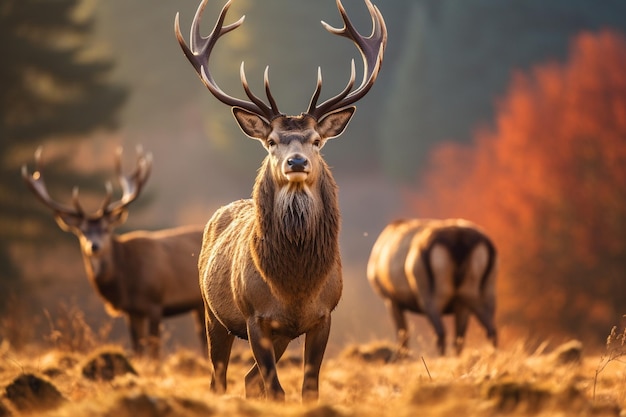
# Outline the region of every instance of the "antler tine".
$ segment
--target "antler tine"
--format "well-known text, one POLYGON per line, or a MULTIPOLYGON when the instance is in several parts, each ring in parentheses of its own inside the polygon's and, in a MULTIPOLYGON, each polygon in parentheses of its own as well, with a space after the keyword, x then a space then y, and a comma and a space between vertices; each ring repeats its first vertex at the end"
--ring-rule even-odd
POLYGON ((197 10, 191 26, 190 37, 190 47, 187 46, 180 31, 179 13, 176 14, 175 23, 175 33, 178 41, 184 53, 193 66, 207 88, 220 101, 230 106, 242 108, 270 120, 280 114, 273 98, 266 87, 266 90, 271 107, 267 105, 252 93, 244 82, 243 67, 242 62, 242 82, 247 94, 251 101, 242 100, 228 95, 219 87, 208 69, 210 55, 218 39, 222 36, 240 26, 246 17, 244 16, 234 23, 224 26, 225 17, 233 0, 230 0, 225 4, 211 33, 205 38, 200 33, 200 25, 201 17, 208 0, 203 0, 197 10))
POLYGON ((84 210, 81 205, 79 199, 79 186, 74 186, 72 192, 72 202, 76 210, 79 215, 84 216, 84 210))
POLYGON ((35 155, 35 166, 36 170, 31 174, 29 172, 26 164, 22 165, 21 174, 23 179, 27 185, 38 199, 45 205, 56 212, 79 217, 85 215, 81 207, 74 205, 74 208, 65 205, 57 202, 52 199, 49 194, 43 178, 42 169, 42 157, 43 147, 41 146, 37 148, 35 155))
MULTIPOLYGON (((325 29, 334 34, 345 37, 353 41, 359 50, 363 59, 364 69, 363 79, 360 85, 354 91, 346 93, 346 88, 345 90, 316 107, 316 102, 321 90, 321 79, 318 75, 318 84, 311 101, 311 104, 307 113, 318 119, 333 110, 349 106, 363 97, 372 87, 378 75, 382 62, 387 40, 387 32, 385 22, 378 8, 372 4, 370 0, 364 0, 372 19, 373 28, 370 37, 365 37, 359 34, 350 20, 340 0, 337 0, 337 7, 344 23, 343 28, 334 28, 325 22, 321 22, 325 29)), ((354 82, 353 77, 351 77, 347 90, 350 91, 354 82)))
POLYGON ((103 201, 99 210, 98 211, 99 214, 103 214, 107 213, 107 208, 110 204, 112 199, 113 191, 113 187, 111 181, 106 181, 105 184, 106 195, 103 201))
POLYGON ((318 67, 318 75, 316 89, 311 99, 307 112, 308 114, 313 115, 318 118, 329 112, 331 108, 345 98, 350 92, 354 84, 356 75, 354 59, 351 62, 351 74, 348 82, 345 88, 338 94, 332 98, 327 100, 321 105, 316 107, 321 91, 322 83, 321 67, 318 67))
MULTIPOLYGON (((273 116, 279 115, 281 114, 279 110, 276 102, 272 95, 270 90, 269 77, 269 66, 266 66, 264 73, 264 84, 266 95, 267 96, 271 106, 273 112, 273 116)), ((242 63, 242 71, 243 69, 243 61, 242 63)))
POLYGON ((34 155, 35 157, 35 162, 36 172, 40 172, 43 165, 42 163, 42 159, 43 147, 41 144, 36 150, 34 155))
MULTIPOLYGON (((144 154, 142 147, 138 145, 137 150, 137 165, 134 171, 129 175, 124 175, 121 168, 121 155, 122 151, 121 147, 117 149, 116 166, 116 171, 123 193, 122 197, 117 201, 103 205, 102 209, 104 213, 110 213, 114 211, 123 209, 137 198, 141 192, 151 172, 152 160, 152 153, 144 154)), ((107 186, 107 199, 109 202, 111 193, 109 193, 110 183, 107 186)))
POLYGON ((280 114, 278 110, 277 105, 270 91, 269 84, 269 66, 266 66, 264 73, 264 83, 266 94, 271 105, 271 109, 259 98, 250 90, 245 73, 244 62, 242 62, 240 68, 240 77, 244 90, 246 94, 258 108, 262 110, 264 115, 269 121, 280 114))

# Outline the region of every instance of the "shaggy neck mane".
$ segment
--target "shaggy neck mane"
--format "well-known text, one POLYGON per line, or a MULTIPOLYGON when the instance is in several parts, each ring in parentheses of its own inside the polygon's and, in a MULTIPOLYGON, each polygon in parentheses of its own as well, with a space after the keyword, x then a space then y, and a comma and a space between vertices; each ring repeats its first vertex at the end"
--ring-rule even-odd
POLYGON ((276 295, 287 294, 290 300, 297 302, 297 295, 309 297, 318 291, 331 270, 339 260, 338 240, 340 221, 336 185, 327 166, 322 164, 318 181, 309 188, 299 184, 287 184, 279 188, 272 178, 269 165, 266 161, 259 172, 253 193, 256 209, 255 234, 251 248, 255 264, 270 287, 276 295))

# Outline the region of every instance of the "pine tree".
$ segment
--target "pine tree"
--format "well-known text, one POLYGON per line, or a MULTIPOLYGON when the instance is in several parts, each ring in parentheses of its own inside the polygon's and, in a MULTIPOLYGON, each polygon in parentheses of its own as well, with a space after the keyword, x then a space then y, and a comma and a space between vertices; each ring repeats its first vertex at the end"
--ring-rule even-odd
MULTIPOLYGON (((11 244, 17 242, 46 242, 46 233, 59 233, 46 212, 34 202, 20 177, 20 166, 25 155, 31 155, 37 145, 47 139, 78 140, 98 128, 115 129, 117 114, 128 93, 123 87, 109 83, 107 77, 113 67, 113 62, 105 57, 98 57, 89 41, 95 23, 83 0, 4 0, 0 6, 0 56, 4 57, 0 70, 0 312, 5 306, 8 295, 19 292, 22 278, 9 253, 11 244), (42 221, 44 214, 47 221, 42 221)), ((59 178, 69 180, 71 173, 61 164, 51 164, 46 171, 65 171, 59 178)))

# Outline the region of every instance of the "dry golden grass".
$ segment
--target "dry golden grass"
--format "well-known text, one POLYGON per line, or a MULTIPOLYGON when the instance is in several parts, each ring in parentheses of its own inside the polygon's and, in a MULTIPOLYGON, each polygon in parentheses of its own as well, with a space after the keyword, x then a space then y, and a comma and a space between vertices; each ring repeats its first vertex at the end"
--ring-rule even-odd
POLYGON ((388 343, 379 342, 345 348, 339 355, 327 357, 322 368, 319 403, 301 405, 298 393, 302 375, 298 352, 289 351, 279 366, 279 375, 287 394, 286 404, 244 399, 243 377, 251 362, 250 354, 242 347, 235 351, 229 371, 229 395, 217 396, 209 391, 209 363, 193 351, 179 350, 157 362, 127 357, 119 346, 104 346, 87 352, 62 350, 55 348, 14 351, 7 342, 0 346, 0 384, 3 394, 0 405, 0 416, 34 415, 56 417, 93 416, 111 417, 202 416, 305 416, 310 417, 343 416, 493 416, 497 415, 584 416, 618 416, 626 406, 626 365, 619 360, 625 351, 613 345, 612 356, 585 356, 580 343, 572 342, 550 352, 527 352, 522 344, 498 350, 469 348, 459 357, 423 357, 415 355, 388 362, 393 351, 388 343), (101 367, 93 366, 95 360, 101 367))
POLYGON ((414 352, 398 358, 392 344, 383 341, 345 347, 339 354, 327 356, 322 368, 319 403, 301 405, 299 392, 302 376, 301 352, 289 349, 280 362, 278 372, 287 396, 284 404, 244 398, 243 378, 253 361, 246 343, 235 344, 228 375, 228 395, 218 396, 209 391, 210 364, 196 352, 180 349, 156 361, 132 357, 119 346, 106 344, 107 326, 100 332, 90 330, 79 308, 63 308, 55 320, 49 319, 50 335, 44 339, 47 346, 11 345, 7 339, 0 343, 0 417, 31 415, 50 417, 119 417, 230 416, 234 417, 293 416, 319 417, 378 416, 406 417, 413 416, 626 416, 626 365, 621 361, 626 355, 626 329, 620 332, 615 327, 608 336, 604 352, 600 355, 586 355, 582 343, 573 340, 547 352, 547 343, 529 353, 522 341, 498 350, 485 346, 469 348, 460 356, 424 357, 414 352))

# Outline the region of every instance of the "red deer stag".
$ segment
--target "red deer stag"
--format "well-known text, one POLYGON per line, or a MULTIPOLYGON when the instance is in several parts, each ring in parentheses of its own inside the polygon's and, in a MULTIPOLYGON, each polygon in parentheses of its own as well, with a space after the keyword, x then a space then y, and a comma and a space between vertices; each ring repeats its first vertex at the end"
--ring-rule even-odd
POLYGON ((496 330, 494 324, 495 298, 495 285, 497 262, 496 250, 490 238, 474 224, 463 219, 431 220, 413 219, 392 222, 383 230, 373 246, 367 267, 367 276, 372 287, 384 300, 396 328, 399 352, 408 348, 408 332, 404 311, 424 314, 434 327, 437 337, 437 344, 440 355, 445 353, 446 339, 442 319, 443 314, 453 314, 455 318, 456 333, 455 346, 458 354, 462 351, 470 312, 474 313, 485 328, 490 339, 496 346, 496 330))
POLYGON ((365 68, 362 83, 352 91, 355 79, 354 60, 349 82, 342 92, 318 105, 322 84, 321 73, 318 68, 317 85, 307 111, 297 116, 287 116, 280 113, 270 91, 267 67, 264 78, 268 105, 250 91, 242 65, 239 76, 250 101, 234 98, 224 93, 214 80, 207 66, 212 49, 220 37, 241 25, 243 18, 227 26, 222 26, 231 1, 224 6, 214 29, 207 38, 200 35, 200 19, 207 1, 203 0, 192 22, 189 48, 181 35, 177 14, 175 24, 175 32, 182 49, 208 89, 219 100, 232 107, 234 117, 245 134, 260 141, 268 153, 259 171, 252 193, 252 199, 236 201, 216 211, 206 225, 199 262, 200 284, 205 302, 210 356, 213 367, 211 389, 222 394, 227 388, 226 374, 234 336, 248 340, 256 363, 245 377, 246 396, 264 396, 283 401, 285 394, 277 376, 276 364, 291 341, 305 333, 302 400, 318 399, 319 373, 330 332, 331 314, 342 294, 342 275, 338 241, 340 222, 336 183, 320 152, 327 140, 338 136, 344 131, 356 108, 352 105, 368 92, 376 80, 382 61, 387 36, 384 21, 378 9, 366 0, 373 22, 373 31, 370 37, 363 37, 355 30, 339 0, 337 5, 345 26, 339 30, 321 22, 328 31, 352 40, 360 51, 365 68))
POLYGON ((100 208, 95 213, 86 213, 79 202, 78 188, 74 188, 71 207, 54 201, 49 194, 43 178, 41 159, 41 147, 35 153, 36 169, 31 176, 25 164, 22 168, 23 179, 38 199, 51 209, 60 228, 78 237, 87 275, 104 301, 108 312, 113 315, 121 313, 127 316, 133 350, 138 354, 144 354, 147 346, 152 357, 158 356, 160 323, 162 318, 191 311, 195 313, 202 345, 206 349, 203 300, 198 285, 197 256, 201 247, 203 228, 198 226, 177 228, 157 231, 136 231, 120 235, 113 234, 113 229, 125 222, 128 212, 127 208, 139 195, 151 171, 151 154, 145 155, 138 149, 137 167, 131 175, 123 175, 121 168, 121 148, 118 152, 116 160, 116 170, 123 192, 121 199, 112 202, 112 187, 110 183, 106 184, 107 194, 100 208))

